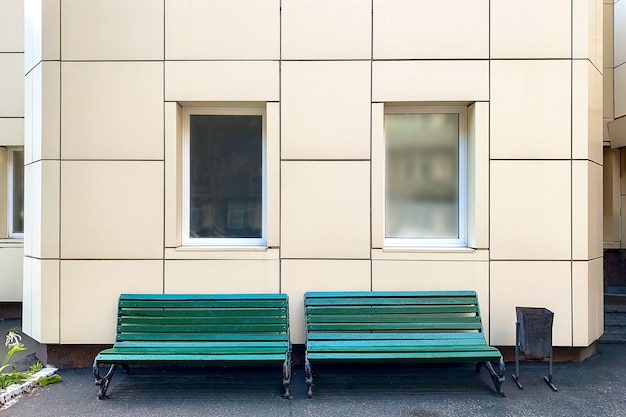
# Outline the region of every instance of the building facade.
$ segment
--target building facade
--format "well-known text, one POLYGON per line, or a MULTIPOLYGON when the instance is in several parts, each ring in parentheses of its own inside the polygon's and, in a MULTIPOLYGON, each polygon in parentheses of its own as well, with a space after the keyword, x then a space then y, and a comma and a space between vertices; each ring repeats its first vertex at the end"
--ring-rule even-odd
MULTIPOLYGON (((120 293, 279 292, 289 293, 292 342, 304 343, 302 293, 311 290, 407 290, 470 289, 478 291, 487 339, 492 345, 514 345, 515 306, 544 306, 555 312, 554 344, 566 347, 588 347, 603 333, 603 86, 608 66, 603 49, 603 20, 608 5, 598 0, 505 1, 311 0, 25 0, 23 55, 17 43, 13 59, 25 68, 9 87, 24 86, 24 107, 11 103, 24 128, 23 331, 49 345, 104 344, 113 342, 117 298, 120 293)), ((615 17, 624 13, 624 0, 608 4, 615 17)), ((615 92, 623 71, 614 64, 615 92)), ((5 155, 15 148, 7 141, 5 155)), ((4 0, 3 7, 21 2, 4 0)))

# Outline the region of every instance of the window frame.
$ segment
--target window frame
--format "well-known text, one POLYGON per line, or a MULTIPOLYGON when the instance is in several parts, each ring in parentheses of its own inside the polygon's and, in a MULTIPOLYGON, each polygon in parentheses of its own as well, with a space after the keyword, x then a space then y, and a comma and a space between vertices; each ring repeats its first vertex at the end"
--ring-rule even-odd
MULTIPOLYGON (((7 237, 13 239, 24 239, 24 231, 20 232, 15 232, 13 227, 14 225, 14 210, 13 210, 15 194, 14 189, 14 176, 15 152, 22 152, 24 155, 24 148, 16 146, 6 147, 7 157, 7 217, 6 221, 7 229, 7 237)), ((24 210, 24 202, 22 202, 22 210, 24 210)), ((22 194, 24 194, 24 190, 22 190, 22 194)))
POLYGON ((383 206, 382 211, 383 221, 383 248, 400 249, 404 248, 415 249, 466 248, 468 244, 468 156, 468 131, 467 106, 431 106, 409 105, 389 106, 385 105, 384 109, 383 122, 384 154, 382 161, 383 206), (459 118, 458 139, 459 143, 458 152, 458 237, 454 239, 448 238, 391 238, 387 237, 386 211, 387 201, 387 188, 386 177, 387 151, 386 116, 392 114, 457 114, 459 118))
POLYGON ((182 213, 181 218, 182 246, 229 247, 267 247, 267 118, 266 109, 259 107, 230 107, 223 106, 219 107, 183 107, 182 136, 182 213), (262 117, 262 131, 261 135, 262 145, 262 230, 260 238, 190 238, 190 119, 191 115, 257 115, 262 117))

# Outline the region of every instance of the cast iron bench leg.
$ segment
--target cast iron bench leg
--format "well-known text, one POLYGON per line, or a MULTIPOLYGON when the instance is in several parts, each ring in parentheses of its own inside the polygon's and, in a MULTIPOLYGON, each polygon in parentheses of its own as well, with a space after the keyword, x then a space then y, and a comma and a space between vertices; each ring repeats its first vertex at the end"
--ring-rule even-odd
POLYGON ((94 361, 93 367, 93 371, 95 378, 95 385, 100 387, 98 395, 98 399, 103 399, 110 398, 106 394, 111 380, 118 366, 117 364, 112 364, 105 376, 103 378, 100 374, 97 362, 94 361))
POLYGON ((292 399, 292 397, 290 394, 290 383, 292 372, 292 364, 291 351, 287 353, 287 355, 283 367, 283 381, 284 391, 283 398, 292 399))
POLYGON ((306 372, 305 380, 307 384, 308 388, 308 392, 307 394, 309 398, 312 398, 313 396, 312 390, 313 380, 312 372, 309 360, 305 358, 305 374, 306 372))
POLYGON ((503 391, 502 386, 505 380, 505 365, 502 357, 499 361, 499 368, 500 368, 498 373, 496 373, 491 363, 487 361, 486 366, 490 374, 494 384, 496 390, 500 396, 504 397, 505 395, 503 391))

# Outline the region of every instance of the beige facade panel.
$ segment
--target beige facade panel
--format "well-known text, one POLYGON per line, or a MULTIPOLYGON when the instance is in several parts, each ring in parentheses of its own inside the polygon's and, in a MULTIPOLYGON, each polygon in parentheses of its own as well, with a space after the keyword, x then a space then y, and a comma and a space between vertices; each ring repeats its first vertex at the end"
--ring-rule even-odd
MULTIPOLYGON (((477 102, 468 107, 467 120, 468 143, 467 160, 467 179, 468 183, 467 196, 467 246, 473 248, 489 248, 489 104, 485 102, 477 102)), ((384 181, 385 138, 384 127, 384 105, 380 103, 372 103, 372 143, 371 147, 372 157, 372 248, 377 249, 383 248, 385 228, 384 221, 385 188, 384 181)))
POLYGON ((371 237, 373 249, 382 249, 384 245, 385 223, 384 216, 385 186, 384 172, 385 170, 384 158, 386 153, 384 123, 385 111, 383 103, 372 103, 371 112, 371 169, 372 173, 371 178, 371 237))
POLYGON ((603 66, 606 70, 607 67, 613 68, 614 64, 614 2, 604 1, 603 8, 603 66))
MULTIPOLYGON (((6 148, 0 146, 0 196, 7 196, 8 184, 8 153, 6 148)), ((0 239, 8 236, 8 223, 7 219, 8 211, 8 204, 0 204, 0 239)))
POLYGON ((604 295, 603 280, 603 263, 602 258, 587 262, 573 262, 572 267, 572 284, 573 320, 574 324, 573 329, 573 345, 583 347, 589 346, 604 333, 604 306, 603 299, 604 295))
POLYGON ((617 118, 621 117, 626 116, 626 94, 623 92, 626 92, 626 64, 623 64, 615 68, 614 75, 614 89, 615 93, 614 98, 614 117, 617 118))
POLYGON ((207 101, 279 101, 279 64, 275 61, 213 61, 209 62, 189 61, 167 61, 165 65, 165 101, 186 101, 190 102, 207 101))
POLYGON ((281 201, 281 258, 317 258, 370 259, 370 163, 365 161, 283 161, 281 173, 282 180, 281 201))
POLYGON ((163 159, 163 64, 152 62, 63 62, 62 67, 62 92, 61 115, 62 137, 62 158, 67 159, 134 159, 145 160, 163 159))
POLYGON ((2 92, 0 96, 0 117, 24 117, 24 102, 25 84, 22 70, 24 65, 24 53, 0 53, 0 92, 2 92))
POLYGON ((0 265, 2 265, 0 276, 0 302, 21 302, 23 294, 22 282, 23 268, 23 248, 16 246, 10 247, 4 246, 0 246, 0 265))
MULTIPOLYGON (((25 334, 32 335, 33 322, 32 309, 33 311, 32 290, 32 263, 33 259, 24 255, 23 260, 22 289, 23 290, 22 297, 22 313, 21 322, 22 330, 25 334)), ((56 317, 59 317, 58 313, 56 317)))
POLYGON ((491 125, 490 145, 492 159, 570 159, 571 152, 571 62, 563 60, 509 60, 491 62, 491 125))
POLYGON ((24 0, 0 0, 0 9, 3 13, 0 13, 0 52, 24 52, 24 0))
POLYGON ((572 181, 574 185, 572 192, 572 247, 574 260, 586 260, 599 258, 603 256, 603 224, 602 207, 603 197, 602 193, 603 187, 603 182, 602 166, 590 161, 572 161, 572 181))
MULTIPOLYGON (((615 2, 614 7, 614 55, 613 66, 616 67, 626 63, 626 25, 622 24, 626 21, 626 3, 620 0, 615 2)), ((623 91, 625 90, 620 90, 616 89, 616 91, 623 91)))
POLYGON ((374 0, 373 47, 373 59, 484 59, 489 57, 489 0, 455 0, 443 2, 400 0, 374 0))
POLYGON ((490 32, 491 38, 491 58, 567 58, 571 57, 572 33, 571 29, 572 9, 570 0, 555 0, 548 3, 542 0, 530 0, 523 2, 513 2, 506 0, 492 0, 490 4, 491 20, 490 32))
POLYGON ((586 60, 574 60, 572 64, 573 83, 572 96, 572 159, 588 159, 602 165, 602 148, 603 144, 602 129, 603 118, 602 113, 603 76, 593 64, 586 60))
POLYGON ((25 57, 24 74, 27 73, 42 60, 60 60, 60 44, 61 0, 24 0, 24 10, 25 14, 24 31, 25 57))
POLYGON ((165 262, 164 293, 277 293, 280 289, 280 260, 169 260, 165 262))
POLYGON ((371 262, 367 260, 281 260, 281 292, 289 295, 290 335, 293 344, 305 344, 305 328, 303 298, 304 293, 308 291, 371 291, 371 262))
POLYGON ((24 146, 24 118, 0 118, 0 146, 24 146))
POLYGON ((266 227, 267 229, 266 244, 268 248, 276 248, 280 247, 280 151, 280 103, 266 103, 266 179, 267 183, 266 190, 266 227))
POLYGON ((468 107, 468 179, 467 206, 468 246, 474 248, 489 248, 489 162, 489 103, 477 102, 468 107))
POLYGON ((460 60, 458 61, 381 61, 373 63, 372 84, 373 91, 372 100, 376 102, 399 102, 458 101, 489 101, 489 60, 480 60, 466 61, 460 60))
POLYGON ((473 290, 478 293, 484 332, 488 341, 489 338, 489 261, 475 262, 453 261, 413 261, 373 260, 372 265, 372 291, 426 291, 449 290, 473 290))
POLYGON ((605 247, 620 247, 621 235, 621 230, 620 223, 621 219, 620 172, 620 150, 614 150, 607 147, 603 151, 604 155, 603 162, 603 238, 605 247))
POLYGON ((29 286, 30 302, 23 304, 23 310, 28 307, 30 320, 30 331, 26 333, 41 343, 59 343, 60 315, 60 297, 59 260, 41 260, 29 258, 30 283, 29 286))
POLYGON ((578 59, 588 59, 597 68, 602 72, 603 62, 603 21, 604 15, 603 0, 573 0, 572 5, 572 40, 573 58, 578 59))
POLYGON ((61 261, 60 296, 60 344, 110 344, 114 342, 118 298, 121 293, 163 293, 163 261, 118 261, 94 261, 61 261), (97 294, 97 302, 93 301, 97 294))
POLYGON ((117 161, 63 161, 61 165, 61 257, 67 259, 130 259, 163 258, 163 239, 164 173, 163 162, 117 161))
POLYGON ((282 37, 281 41, 282 53, 282 59, 367 59, 371 57, 372 21, 372 5, 370 0, 283 0, 281 4, 282 13, 281 28, 282 37))
POLYGON ((29 163, 43 159, 60 159, 60 124, 61 120, 60 111, 61 102, 60 89, 60 62, 46 62, 38 63, 25 77, 25 88, 26 92, 25 99, 25 145, 25 162, 29 163))
POLYGON ((177 103, 171 102, 166 102, 164 111, 165 115, 165 184, 165 246, 170 248, 179 246, 182 241, 182 155, 182 109, 177 103))
POLYGON ((544 307, 554 312, 553 341, 553 346, 572 346, 572 293, 571 262, 537 262, 491 261, 490 266, 490 292, 491 302, 490 307, 491 333, 490 344, 500 346, 515 346, 515 338, 516 306, 527 307, 544 307))
POLYGON ((164 7, 163 0, 92 0, 88 1, 80 0, 62 0, 61 5, 62 41, 62 60, 158 60, 163 59, 164 20, 164 7))
POLYGON ((30 214, 27 218, 30 241, 31 248, 29 254, 36 258, 59 258, 59 244, 60 232, 59 228, 60 214, 60 161, 47 161, 34 162, 29 166, 30 178, 29 184, 30 200, 30 214))
POLYGON ((488 250, 477 250, 470 248, 426 248, 422 249, 402 248, 388 248, 386 249, 372 249, 371 254, 371 259, 375 261, 381 260, 392 261, 421 261, 454 262, 458 261, 467 262, 479 262, 481 261, 488 262, 490 258, 488 250))
POLYGON ((490 243, 491 258, 506 260, 512 259, 529 260, 571 260, 571 161, 491 161, 490 243))
POLYGON ((371 63, 364 61, 334 62, 283 62, 281 69, 281 155, 283 159, 369 159, 370 145, 370 113, 371 63))
POLYGON ((605 67, 603 71, 603 118, 614 118, 614 69, 605 67))
POLYGON ((280 249, 269 249, 261 247, 217 247, 195 246, 183 246, 175 248, 166 248, 164 254, 166 260, 226 260, 230 261, 235 260, 251 261, 253 260, 257 261, 280 260, 280 249))
POLYGON ((267 59, 278 59, 280 54, 280 0, 237 0, 223 1, 165 0, 165 58, 171 60, 267 59))
MULTIPOLYGON (((183 109, 178 103, 166 102, 165 107, 165 219, 165 247, 170 248, 181 248, 182 240, 182 182, 183 164, 182 157, 183 109)), ((266 209, 267 247, 276 248, 280 245, 280 119, 279 104, 275 102, 265 103, 266 119, 266 130, 265 134, 266 142, 266 209)), ((245 107, 247 103, 202 103, 218 106, 240 106, 245 107)), ((259 107, 260 103, 254 103, 255 107, 259 107)))

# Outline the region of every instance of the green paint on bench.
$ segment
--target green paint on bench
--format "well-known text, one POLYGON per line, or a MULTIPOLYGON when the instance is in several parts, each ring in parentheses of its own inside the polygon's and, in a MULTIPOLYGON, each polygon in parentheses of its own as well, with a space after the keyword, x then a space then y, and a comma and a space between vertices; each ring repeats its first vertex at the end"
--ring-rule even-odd
POLYGON ((106 391, 118 364, 128 370, 128 365, 135 364, 165 365, 170 364, 265 364, 278 363, 283 366, 283 381, 285 396, 289 399, 289 386, 291 374, 291 349, 288 320, 288 298, 286 294, 122 294, 119 298, 116 329, 117 333, 114 347, 101 351, 96 357, 93 365, 96 384, 100 386, 99 399, 107 398, 106 391), (106 376, 100 377, 99 366, 104 364, 112 365, 106 376))
POLYGON ((312 396, 312 377, 311 362, 349 363, 363 361, 368 363, 407 362, 413 363, 450 362, 477 362, 477 371, 485 362, 498 392, 503 395, 501 386, 504 381, 504 364, 500 352, 486 343, 483 333, 477 294, 473 291, 383 291, 377 292, 307 292, 304 296, 304 303, 306 323, 306 346, 305 363, 306 379, 309 389, 309 396, 312 396), (497 361, 500 366, 500 373, 494 371, 490 361, 497 361))

